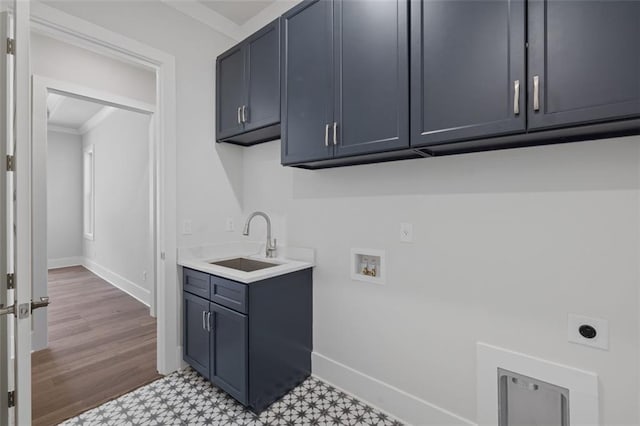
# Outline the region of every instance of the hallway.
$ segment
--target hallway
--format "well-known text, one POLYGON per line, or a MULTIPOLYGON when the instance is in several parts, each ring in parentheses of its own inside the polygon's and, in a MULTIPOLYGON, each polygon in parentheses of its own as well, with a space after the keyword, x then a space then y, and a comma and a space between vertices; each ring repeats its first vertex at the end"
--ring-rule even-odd
POLYGON ((161 377, 156 370, 156 319, 150 316, 148 307, 100 278, 81 266, 49 270, 49 295, 51 299, 49 310, 49 348, 32 354, 33 425, 53 425, 161 377))

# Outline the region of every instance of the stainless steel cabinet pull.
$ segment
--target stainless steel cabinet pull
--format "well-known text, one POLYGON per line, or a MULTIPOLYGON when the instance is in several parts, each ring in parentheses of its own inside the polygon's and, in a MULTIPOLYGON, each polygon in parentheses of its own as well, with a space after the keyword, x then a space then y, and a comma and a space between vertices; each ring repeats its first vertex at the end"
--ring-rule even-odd
POLYGON ((206 311, 202 311, 202 328, 205 330, 207 330, 206 320, 206 316, 207 312, 206 311))
POLYGON ((331 125, 327 124, 326 123, 325 130, 325 146, 329 147, 329 126, 331 125))
POLYGON ((210 332, 212 330, 211 319, 211 312, 207 312, 207 330, 210 332))
POLYGON ((337 145, 337 122, 334 122, 333 125, 333 144, 336 145, 337 145))
POLYGON ((246 118, 246 107, 244 104, 242 107, 242 122, 245 123, 246 123, 247 119, 246 118))
POLYGON ((519 107, 520 87, 520 81, 515 79, 514 84, 514 107, 513 105, 514 113, 515 115, 519 115, 519 107))
POLYGON ((533 76, 533 86, 534 90, 533 101, 533 107, 534 111, 539 111, 540 107, 539 100, 539 76, 535 75, 537 76, 533 76))
POLYGON ((238 107, 237 112, 237 123, 240 124, 241 124, 241 108, 243 107, 238 107))

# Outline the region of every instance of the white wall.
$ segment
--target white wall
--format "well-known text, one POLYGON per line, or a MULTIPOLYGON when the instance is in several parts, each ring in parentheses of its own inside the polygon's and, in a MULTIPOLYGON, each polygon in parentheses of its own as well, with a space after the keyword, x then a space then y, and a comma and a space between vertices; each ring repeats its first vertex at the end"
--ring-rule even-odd
POLYGON ((242 148, 215 142, 214 107, 214 73, 216 56, 233 45, 234 41, 209 27, 182 14, 160 2, 114 2, 97 0, 92 2, 66 1, 46 2, 51 6, 151 46, 175 56, 176 61, 177 155, 177 190, 178 246, 194 246, 204 243, 229 240, 238 237, 225 231, 226 218, 233 218, 237 223, 244 219, 242 213, 242 148), (182 223, 186 220, 192 221, 192 235, 182 235, 182 223))
POLYGON ((151 104, 155 104, 155 73, 151 71, 116 60, 67 43, 62 42, 40 34, 31 32, 31 68, 33 74, 76 84, 142 101, 151 104))
POLYGON ((316 247, 317 261, 314 277, 314 350, 320 354, 470 420, 475 420, 475 342, 481 341, 597 373, 601 383, 601 412, 604 425, 638 425, 638 351, 639 161, 639 137, 483 153, 316 171, 298 170, 279 166, 279 141, 245 149, 245 207, 275 212, 286 225, 285 231, 290 245, 316 247), (587 348, 567 342, 567 313, 577 313, 610 320, 610 351, 587 348), (353 247, 386 249, 388 258, 387 284, 382 286, 353 281, 349 278, 349 250, 353 247), (415 243, 399 243, 399 223, 414 223, 415 243))
POLYGON ((78 135, 50 131, 46 134, 48 139, 47 164, 47 181, 48 185, 47 210, 47 246, 49 263, 50 267, 76 261, 83 255, 82 240, 82 138, 78 135))
MULTIPOLYGON (((148 304, 153 281, 153 257, 150 186, 150 156, 149 133, 150 116, 123 110, 116 109, 99 125, 82 136, 83 147, 93 146, 94 152, 95 182, 95 223, 93 240, 84 239, 84 256, 89 262, 90 267, 98 267, 98 273, 105 271, 118 275, 126 281, 124 285, 135 286, 144 290, 148 304)), ((115 285, 123 285, 116 280, 115 285)))

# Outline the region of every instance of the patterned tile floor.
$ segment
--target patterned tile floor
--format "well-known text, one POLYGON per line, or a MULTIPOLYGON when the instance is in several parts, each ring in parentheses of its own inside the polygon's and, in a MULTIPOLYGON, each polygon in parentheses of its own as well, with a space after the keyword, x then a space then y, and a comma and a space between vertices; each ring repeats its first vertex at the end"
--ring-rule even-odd
POLYGON ((357 425, 400 426, 401 423, 381 412, 315 378, 311 377, 263 412, 259 416, 249 411, 229 396, 192 370, 188 369, 168 376, 62 423, 63 426, 106 425, 122 426, 135 425, 186 425, 190 426, 205 425, 253 426, 272 425, 357 425))

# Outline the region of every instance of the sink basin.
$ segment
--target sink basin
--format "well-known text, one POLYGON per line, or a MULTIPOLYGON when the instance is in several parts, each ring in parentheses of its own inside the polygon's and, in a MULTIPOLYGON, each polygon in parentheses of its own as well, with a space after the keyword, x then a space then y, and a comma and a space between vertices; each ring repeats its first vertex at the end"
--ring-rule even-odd
POLYGON ((250 272, 264 269, 277 266, 279 264, 260 261, 247 258, 234 258, 225 260, 209 262, 211 264, 221 266, 246 272, 250 272))

